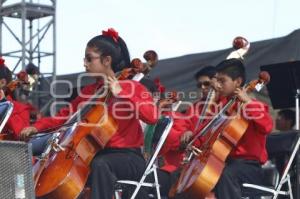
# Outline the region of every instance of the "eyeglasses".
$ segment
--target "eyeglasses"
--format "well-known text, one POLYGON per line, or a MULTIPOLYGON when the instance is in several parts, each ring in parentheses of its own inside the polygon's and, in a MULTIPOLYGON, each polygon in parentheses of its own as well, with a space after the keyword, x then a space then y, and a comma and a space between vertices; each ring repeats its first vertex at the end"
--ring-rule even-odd
POLYGON ((93 59, 98 59, 101 57, 99 56, 93 56, 87 55, 82 59, 87 62, 92 62, 93 59))
POLYGON ((210 81, 205 81, 201 82, 198 82, 197 85, 198 88, 202 88, 202 85, 206 87, 207 87, 211 85, 210 81))

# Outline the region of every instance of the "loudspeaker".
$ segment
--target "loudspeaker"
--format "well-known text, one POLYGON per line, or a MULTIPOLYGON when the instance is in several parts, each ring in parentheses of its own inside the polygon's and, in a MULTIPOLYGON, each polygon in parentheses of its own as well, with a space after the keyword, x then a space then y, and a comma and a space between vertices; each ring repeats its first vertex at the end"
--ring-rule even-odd
POLYGON ((0 199, 33 199, 35 198, 33 178, 32 159, 32 153, 31 144, 29 144, 22 142, 4 141, 0 141, 0 176, 1 174, 0 181, 0 199))

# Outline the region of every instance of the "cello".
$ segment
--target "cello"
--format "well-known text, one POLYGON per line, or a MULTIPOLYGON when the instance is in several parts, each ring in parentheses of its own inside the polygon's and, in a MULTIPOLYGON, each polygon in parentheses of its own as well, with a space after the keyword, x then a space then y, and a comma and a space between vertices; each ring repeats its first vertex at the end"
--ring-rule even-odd
MULTIPOLYGON (((69 199, 78 198, 82 192, 85 197, 89 194, 88 189, 83 191, 90 172, 90 164, 95 155, 105 146, 118 129, 118 124, 111 115, 106 112, 106 104, 111 95, 110 90, 106 96, 101 98, 98 96, 104 92, 100 88, 93 97, 88 101, 87 106, 82 108, 69 119, 65 125, 72 124, 72 127, 65 132, 63 128, 52 136, 46 149, 42 156, 42 160, 38 161, 34 166, 34 171, 35 189, 37 197, 50 198, 64 198, 69 199), (77 122, 77 116, 82 115, 81 122, 77 122), (95 105, 90 106, 91 103, 95 105)), ((133 76, 138 71, 131 68, 126 68, 118 76, 118 80, 123 80, 133 76)))
MULTIPOLYGON (((232 46, 234 50, 225 58, 227 59, 236 58, 240 59, 244 59, 244 57, 248 52, 250 48, 250 42, 246 41, 248 40, 243 37, 240 36, 236 37, 235 37, 232 43, 232 46)), ((213 88, 217 85, 213 85, 209 90, 207 97, 205 101, 204 106, 202 110, 198 120, 196 126, 194 130, 197 130, 199 126, 203 121, 203 120, 208 112, 209 112, 211 107, 210 106, 215 100, 217 97, 216 88, 213 88)))
MULTIPOLYGON (((103 87, 101 87, 89 101, 66 122, 68 124, 72 124, 72 127, 67 130, 63 128, 54 133, 50 139, 41 159, 35 163, 33 170, 34 172, 35 191, 37 197, 50 198, 56 198, 73 199, 78 197, 84 188, 90 172, 90 168, 89 166, 93 158, 106 144, 118 129, 118 124, 111 115, 106 112, 106 104, 112 93, 108 92, 104 97, 100 98, 99 95, 103 93, 103 87), (77 122, 79 115, 83 115, 80 122, 77 122)), ((118 80, 122 80, 131 75, 132 71, 129 67, 120 73, 118 80)))
MULTIPOLYGON (((197 156, 191 157, 187 163, 183 166, 181 174, 178 181, 172 188, 169 195, 172 197, 176 194, 184 192, 188 194, 190 198, 205 198, 215 186, 219 179, 225 166, 225 162, 232 149, 236 146, 244 134, 247 128, 249 123, 242 115, 237 117, 228 117, 234 115, 233 108, 237 102, 237 97, 232 97, 213 119, 209 121, 205 127, 197 134, 189 144, 192 145, 201 136, 208 136, 206 140, 198 150, 197 156)), ((259 79, 251 81, 245 88, 249 92, 255 89, 259 91, 270 79, 269 73, 263 71, 259 75, 259 79)))

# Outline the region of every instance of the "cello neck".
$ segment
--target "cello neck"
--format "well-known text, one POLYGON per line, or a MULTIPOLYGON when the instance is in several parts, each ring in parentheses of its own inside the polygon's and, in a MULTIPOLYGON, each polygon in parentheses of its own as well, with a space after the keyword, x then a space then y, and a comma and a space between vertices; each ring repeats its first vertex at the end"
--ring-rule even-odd
POLYGON ((196 126, 194 130, 196 131, 199 127, 200 124, 202 123, 205 116, 208 110, 210 103, 212 103, 212 99, 215 92, 213 88, 210 88, 209 92, 208 93, 207 97, 205 101, 204 106, 198 119, 196 126))
POLYGON ((102 86, 102 87, 98 89, 94 95, 84 104, 84 106, 79 109, 73 114, 71 116, 67 121, 66 123, 74 123, 78 121, 78 119, 81 119, 83 115, 84 115, 90 110, 91 106, 95 105, 95 103, 103 93, 104 92, 105 92, 104 86, 102 86))
POLYGON ((199 132, 195 135, 193 139, 189 142, 188 146, 192 146, 195 141, 200 137, 206 135, 209 130, 222 118, 227 111, 236 101, 237 97, 234 97, 230 99, 226 104, 220 111, 216 116, 214 116, 212 120, 199 132))

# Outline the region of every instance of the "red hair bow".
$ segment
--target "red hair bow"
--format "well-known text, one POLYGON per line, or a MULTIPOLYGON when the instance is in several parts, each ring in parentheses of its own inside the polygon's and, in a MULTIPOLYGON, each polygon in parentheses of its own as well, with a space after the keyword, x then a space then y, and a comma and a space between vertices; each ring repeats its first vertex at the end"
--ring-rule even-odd
POLYGON ((160 78, 156 78, 154 81, 155 85, 156 85, 158 90, 160 93, 164 93, 166 89, 165 88, 161 83, 159 79, 160 78))
POLYGON ((5 62, 5 61, 1 56, 0 59, 0 65, 3 66, 4 66, 5 62))
POLYGON ((112 28, 110 28, 106 31, 102 31, 102 35, 111 37, 116 43, 118 42, 118 38, 119 38, 118 32, 117 32, 112 28))

